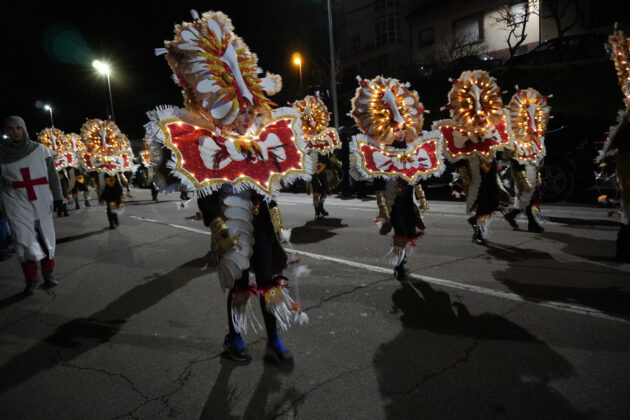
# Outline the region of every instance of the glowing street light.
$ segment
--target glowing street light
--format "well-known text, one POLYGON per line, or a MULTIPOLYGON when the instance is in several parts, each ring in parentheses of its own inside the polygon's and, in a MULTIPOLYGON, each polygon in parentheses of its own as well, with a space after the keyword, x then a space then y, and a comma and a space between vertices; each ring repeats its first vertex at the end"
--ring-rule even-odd
POLYGON ((294 52, 292 56, 292 61, 294 65, 298 66, 299 71, 300 89, 300 96, 302 93, 302 62, 303 62, 301 54, 297 52, 294 52))
POLYGON ((103 62, 99 60, 93 60, 92 65, 97 71, 100 74, 106 75, 107 79, 108 89, 110 101, 111 118, 113 122, 115 120, 113 102, 111 89, 110 78, 110 67, 108 63, 103 62))
POLYGON ((51 127, 54 127, 53 116, 53 110, 51 106, 47 104, 45 106, 44 104, 44 109, 48 111, 49 111, 51 120, 51 127))

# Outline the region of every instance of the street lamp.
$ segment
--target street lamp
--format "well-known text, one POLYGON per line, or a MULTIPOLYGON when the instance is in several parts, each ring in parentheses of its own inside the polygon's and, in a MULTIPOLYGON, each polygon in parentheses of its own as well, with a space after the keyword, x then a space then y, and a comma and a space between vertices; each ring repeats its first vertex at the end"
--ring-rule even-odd
POLYGON ((53 110, 51 106, 47 104, 45 106, 44 104, 44 109, 48 111, 49 111, 51 120, 51 127, 54 127, 53 116, 53 110))
POLYGON ((292 54, 292 60, 294 65, 298 66, 299 71, 300 89, 300 95, 302 95, 302 90, 303 92, 302 85, 302 57, 300 53, 296 52, 292 54))
POLYGON ((91 65, 101 74, 106 75, 107 80, 110 103, 111 118, 113 122, 115 120, 113 102, 111 89, 110 78, 110 67, 108 63, 103 62, 99 60, 94 60, 91 65))

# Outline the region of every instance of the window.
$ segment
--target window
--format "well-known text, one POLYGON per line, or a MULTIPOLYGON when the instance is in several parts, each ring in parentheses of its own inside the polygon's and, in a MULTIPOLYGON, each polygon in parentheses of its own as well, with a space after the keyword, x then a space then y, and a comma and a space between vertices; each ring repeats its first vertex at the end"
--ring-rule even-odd
POLYGON ((453 37, 455 45, 464 45, 482 41, 483 36, 482 27, 482 14, 476 14, 453 21, 453 37))
POLYGON ((398 13, 394 12, 389 12, 376 17, 375 20, 376 44, 379 45, 384 45, 396 43, 400 41, 401 37, 400 19, 398 13))
POLYGON ((528 18, 529 11, 526 3, 519 3, 511 6, 505 6, 509 8, 507 15, 510 20, 511 20, 510 25, 520 25, 524 23, 528 18))
POLYGON ((419 47, 423 47, 433 45, 435 41, 434 34, 434 28, 429 28, 421 30, 418 33, 418 43, 419 47))

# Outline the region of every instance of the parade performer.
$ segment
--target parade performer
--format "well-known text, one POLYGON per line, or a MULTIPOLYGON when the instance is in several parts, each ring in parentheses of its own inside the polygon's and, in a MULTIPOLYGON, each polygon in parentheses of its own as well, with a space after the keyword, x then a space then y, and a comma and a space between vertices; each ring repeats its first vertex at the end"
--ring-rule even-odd
POLYGON ((621 223, 616 242, 616 258, 622 261, 630 262, 630 131, 630 39, 620 30, 616 30, 609 38, 608 42, 611 47, 611 59, 613 60, 624 98, 625 110, 619 111, 616 125, 609 130, 608 138, 595 163, 600 163, 608 156, 616 155, 616 166, 615 173, 619 188, 621 219, 621 223))
POLYGON ((496 152, 511 147, 512 140, 507 127, 507 117, 502 103, 501 92, 495 80, 485 71, 476 70, 463 72, 457 80, 450 79, 453 85, 448 95, 449 103, 442 109, 449 109, 451 120, 441 120, 433 122, 433 128, 440 131, 447 158, 453 162, 457 162, 459 175, 465 185, 466 195, 466 212, 475 214, 468 219, 474 230, 472 240, 476 244, 487 245, 488 229, 493 212, 510 204, 511 198, 499 178, 497 168, 496 152))
POLYGON ((81 173, 78 169, 75 169, 75 174, 74 176, 75 180, 71 193, 73 200, 75 204, 75 209, 80 209, 79 198, 79 193, 83 193, 84 203, 86 207, 90 207, 89 196, 89 191, 88 180, 85 174, 81 173))
POLYGON ((288 294, 287 278, 280 274, 287 264, 287 258, 278 238, 288 240, 288 231, 284 228, 281 215, 273 198, 282 183, 287 185, 298 179, 309 180, 311 163, 302 137, 298 113, 292 108, 271 109, 272 102, 267 99, 264 92, 271 95, 281 90, 281 78, 275 75, 258 76, 257 58, 234 32, 230 19, 222 12, 207 12, 200 16, 193 11, 194 22, 175 26, 175 40, 165 42, 166 49, 155 50, 157 54, 165 54, 177 82, 183 89, 186 109, 162 107, 148 113, 151 121, 145 126, 148 137, 164 144, 171 152, 170 166, 177 177, 199 196, 198 203, 204 222, 212 231, 211 251, 217 257, 219 279, 223 290, 227 290, 228 331, 223 344, 227 356, 238 362, 249 362, 251 356, 242 338, 248 327, 256 327, 249 300, 251 296, 259 295, 267 337, 266 356, 277 362, 291 362, 293 357, 278 335, 277 325, 286 330, 292 321, 305 322, 306 316, 288 294), (256 286, 249 284, 249 271, 254 270, 256 286))
POLYGON ((409 90, 409 84, 403 84, 395 79, 378 76, 371 80, 359 80, 360 84, 352 101, 352 115, 361 133, 352 137, 350 146, 352 166, 351 172, 356 179, 373 180, 379 214, 380 234, 385 235, 394 230, 390 260, 394 267, 394 276, 401 281, 406 278, 405 263, 412 246, 425 228, 419 211, 429 210, 420 180, 433 176, 439 176, 445 167, 442 159, 438 132, 422 132, 424 108, 420 102, 417 92, 409 90))
POLYGON ((12 116, 5 120, 5 131, 9 138, 0 140, 0 194, 11 229, 15 237, 15 250, 24 272, 26 282, 25 295, 32 295, 37 288, 37 262, 40 262, 45 285, 50 287, 59 284, 54 275, 55 235, 51 208, 61 206, 63 202, 60 183, 53 161, 53 152, 41 144, 30 140, 23 118, 12 116))
POLYGON ((133 154, 129 140, 126 135, 121 132, 119 127, 112 120, 88 119, 83 125, 81 129, 81 136, 85 144, 85 150, 80 153, 82 166, 90 173, 96 173, 98 178, 97 189, 97 197, 101 197, 104 189, 106 185, 105 178, 110 175, 115 175, 118 177, 123 174, 132 170, 133 154))
POLYGON ((327 127, 330 121, 330 115, 324 103, 317 95, 313 96, 309 95, 302 100, 296 101, 291 105, 300 113, 301 129, 312 161, 314 165, 311 186, 316 220, 329 215, 324 208, 324 202, 331 187, 328 181, 328 174, 334 164, 341 168, 340 162, 334 157, 333 152, 342 146, 336 129, 327 127))
POLYGON ((124 207, 123 194, 123 188, 117 176, 109 174, 105 178, 105 186, 101 195, 100 200, 106 202, 106 211, 109 224, 109 228, 113 230, 117 226, 119 226, 119 220, 118 215, 122 212, 124 207))
POLYGON ((64 142, 70 145, 71 149, 74 153, 71 164, 69 164, 70 168, 67 169, 67 173, 70 185, 70 193, 73 199, 75 205, 75 209, 80 209, 79 200, 79 193, 82 193, 84 201, 86 207, 90 207, 89 196, 89 189, 87 180, 87 176, 81 164, 81 154, 86 151, 86 147, 80 135, 75 133, 67 133, 64 137, 64 142))
POLYGON ((53 127, 43 129, 38 135, 38 141, 53 152, 53 159, 55 167, 58 172, 64 200, 62 205, 58 206, 56 210, 58 217, 65 216, 69 216, 67 208, 67 204, 69 197, 69 182, 67 168, 74 164, 76 160, 76 156, 71 147, 71 144, 65 140, 65 134, 60 129, 53 127))
POLYGON ((528 220, 528 231, 540 233, 544 231, 543 225, 544 221, 540 211, 541 196, 539 188, 541 178, 540 172, 545 154, 545 148, 544 137, 550 116, 550 108, 547 104, 547 99, 553 95, 544 96, 532 88, 521 90, 516 85, 516 91, 509 103, 507 108, 510 132, 513 137, 513 149, 504 153, 508 158, 516 193, 513 205, 503 216, 514 229, 519 229, 515 217, 524 210, 528 220))

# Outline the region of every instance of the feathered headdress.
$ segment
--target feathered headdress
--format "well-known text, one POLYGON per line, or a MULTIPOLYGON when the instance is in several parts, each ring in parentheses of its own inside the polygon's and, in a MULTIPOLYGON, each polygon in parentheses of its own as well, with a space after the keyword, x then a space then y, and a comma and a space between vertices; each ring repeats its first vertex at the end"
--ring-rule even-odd
POLYGON ((258 112, 270 113, 270 104, 276 105, 266 98, 263 92, 272 95, 280 91, 282 85, 280 76, 267 73, 265 77, 260 78, 258 74, 262 71, 257 65, 257 56, 249 50, 243 40, 234 34, 230 18, 221 12, 205 12, 200 19, 196 11, 192 11, 194 20, 191 24, 187 22, 175 26, 175 40, 165 42, 166 49, 157 49, 156 54, 165 53, 167 61, 174 74, 174 81, 183 88, 185 107, 197 118, 201 117, 221 127, 230 126, 235 120, 241 107, 251 106, 258 112))
POLYGON ((81 155, 82 163, 90 170, 100 170, 111 173, 130 170, 133 157, 131 150, 129 141, 116 124, 110 120, 91 119, 86 121, 81 129, 81 135, 87 149, 81 155))
POLYGON ((69 143, 71 145, 71 149, 76 152, 84 151, 86 147, 80 135, 76 133, 66 133, 64 136, 64 141, 69 143))
POLYGON ((480 70, 462 72, 459 78, 455 80, 451 79, 452 87, 448 94, 448 104, 441 109, 448 109, 452 119, 434 121, 432 128, 440 131, 444 144, 444 148, 449 160, 455 161, 477 155, 485 160, 494 159, 495 151, 512 147, 512 140, 507 125, 507 116, 502 101, 502 93, 494 78, 484 71, 480 70))
POLYGON ((304 99, 296 101, 290 105, 297 110, 300 116, 301 129, 307 144, 307 150, 315 150, 322 153, 327 153, 342 146, 336 129, 327 127, 330 121, 330 114, 324 102, 317 96, 308 95, 304 99))
POLYGON ((502 93, 494 78, 485 71, 475 70, 473 71, 464 71, 458 79, 450 81, 454 84, 448 95, 448 102, 447 107, 454 122, 461 128, 469 132, 480 133, 484 132, 490 127, 498 124, 504 115, 502 99, 502 93))
POLYGON ((514 137, 514 146, 516 150, 516 156, 517 160, 522 161, 537 162, 544 157, 545 151, 544 138, 548 122, 550 118, 550 108, 547 103, 548 96, 543 96, 536 90, 532 88, 522 90, 517 87, 516 92, 512 97, 508 105, 510 128, 514 137))
POLYGON ((39 133, 38 134, 38 141, 46 147, 58 153, 68 148, 66 143, 64 141, 64 132, 57 128, 53 127, 49 128, 46 128, 39 133))
POLYGON ((397 126, 402 125, 408 139, 414 139, 422 134, 423 116, 425 110, 416 92, 408 89, 409 84, 403 84, 395 79, 378 76, 371 80, 363 80, 357 76, 360 84, 352 101, 352 109, 351 113, 360 131, 369 136, 378 143, 387 145, 392 143, 395 139, 394 132, 397 126))

